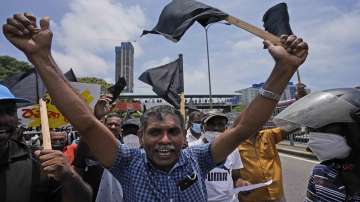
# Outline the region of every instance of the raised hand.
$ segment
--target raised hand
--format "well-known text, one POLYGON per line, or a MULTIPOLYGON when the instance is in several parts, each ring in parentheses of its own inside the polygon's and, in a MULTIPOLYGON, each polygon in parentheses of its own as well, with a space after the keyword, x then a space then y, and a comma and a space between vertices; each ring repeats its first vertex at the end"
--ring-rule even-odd
POLYGON ((296 69, 304 62, 308 54, 308 44, 301 39, 303 38, 297 38, 297 37, 293 35, 287 36, 289 35, 282 35, 280 39, 281 39, 282 46, 277 46, 273 45, 270 41, 264 41, 265 46, 269 51, 272 56, 277 63, 285 65, 290 66, 296 69))
POLYGON ((235 182, 235 187, 239 187, 251 185, 251 183, 247 181, 240 178, 238 178, 235 182))
POLYGON ((101 96, 100 98, 95 105, 94 109, 94 113, 97 118, 99 119, 103 118, 106 114, 110 112, 112 106, 110 104, 112 99, 112 95, 110 94, 106 94, 108 95, 101 96))
POLYGON ((42 170, 48 177, 52 177, 56 180, 58 181, 62 181, 68 177, 70 177, 74 175, 74 169, 72 168, 64 154, 60 151, 54 150, 37 150, 39 151, 35 151, 35 156, 39 159, 42 170))
POLYGON ((52 37, 52 33, 49 28, 50 27, 49 18, 47 17, 42 18, 40 22, 40 29, 38 28, 36 23, 36 19, 33 15, 26 13, 19 13, 7 19, 7 23, 3 25, 3 32, 6 38, 16 47, 25 53, 25 55, 29 57, 36 54, 45 55, 50 53, 52 37))

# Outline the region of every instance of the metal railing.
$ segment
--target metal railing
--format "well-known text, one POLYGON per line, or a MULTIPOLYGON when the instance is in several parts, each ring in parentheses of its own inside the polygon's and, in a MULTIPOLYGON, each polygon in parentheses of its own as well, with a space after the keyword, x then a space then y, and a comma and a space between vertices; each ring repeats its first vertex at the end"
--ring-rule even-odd
POLYGON ((306 145, 307 144, 309 140, 309 136, 308 133, 305 133, 299 130, 300 131, 297 131, 293 133, 287 135, 285 139, 289 141, 291 146, 294 146, 296 144, 302 144, 306 145))

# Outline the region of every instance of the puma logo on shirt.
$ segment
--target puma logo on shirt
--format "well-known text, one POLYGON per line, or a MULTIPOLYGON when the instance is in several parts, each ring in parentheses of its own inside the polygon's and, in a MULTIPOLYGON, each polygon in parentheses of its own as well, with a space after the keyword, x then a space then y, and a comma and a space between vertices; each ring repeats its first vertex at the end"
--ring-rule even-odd
POLYGON ((207 178, 206 176, 207 181, 227 181, 228 177, 228 172, 210 172, 207 174, 207 178))

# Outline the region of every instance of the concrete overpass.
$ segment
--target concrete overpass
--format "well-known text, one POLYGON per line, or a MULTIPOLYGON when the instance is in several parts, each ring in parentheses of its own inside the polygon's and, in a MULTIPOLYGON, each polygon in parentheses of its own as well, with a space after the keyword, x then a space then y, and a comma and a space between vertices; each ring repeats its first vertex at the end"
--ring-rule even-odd
MULTIPOLYGON (((216 95, 212 95, 213 107, 215 109, 231 109, 232 106, 237 105, 240 103, 240 95, 238 94, 214 94, 216 95)), ((151 94, 153 95, 147 94, 149 95, 139 94, 123 94, 121 95, 120 95, 119 99, 128 100, 137 100, 146 105, 151 105, 166 104, 167 102, 158 96, 151 94)), ((189 104, 198 108, 199 109, 209 109, 210 107, 210 102, 209 95, 203 94, 193 94, 189 95, 185 95, 185 102, 188 107, 189 104)))

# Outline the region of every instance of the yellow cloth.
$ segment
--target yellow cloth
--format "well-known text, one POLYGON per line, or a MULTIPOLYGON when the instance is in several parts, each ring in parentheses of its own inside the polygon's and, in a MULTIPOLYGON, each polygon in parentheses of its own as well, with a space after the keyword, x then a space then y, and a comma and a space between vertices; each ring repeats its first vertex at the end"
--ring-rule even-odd
POLYGON ((244 167, 240 171, 241 178, 248 181, 253 184, 258 183, 265 182, 271 179, 273 180, 272 184, 268 186, 254 190, 249 193, 244 193, 246 194, 240 192, 239 197, 240 202, 255 202, 268 201, 280 199, 283 195, 284 191, 283 190, 282 177, 281 164, 279 156, 276 148, 276 144, 280 142, 283 138, 283 131, 279 128, 275 128, 273 129, 268 129, 260 131, 256 138, 255 146, 250 139, 247 140, 238 147, 244 167))

